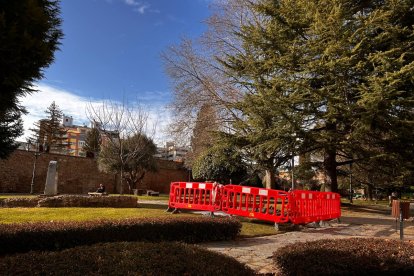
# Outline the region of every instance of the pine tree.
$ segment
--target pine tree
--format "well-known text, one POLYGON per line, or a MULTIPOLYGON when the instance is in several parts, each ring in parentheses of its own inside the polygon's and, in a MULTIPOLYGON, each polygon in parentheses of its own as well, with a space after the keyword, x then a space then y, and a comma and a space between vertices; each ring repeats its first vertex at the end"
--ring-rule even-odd
POLYGON ((194 161, 196 159, 201 155, 201 153, 210 148, 215 144, 217 139, 214 133, 218 131, 218 122, 216 111, 212 106, 208 104, 204 104, 200 109, 197 115, 191 138, 191 151, 187 154, 185 162, 187 166, 191 168, 194 161))
POLYGON ((67 140, 66 134, 66 130, 61 124, 63 117, 63 113, 60 109, 58 105, 53 101, 49 107, 45 111, 47 118, 39 121, 35 124, 35 128, 31 129, 33 133, 31 139, 38 143, 41 151, 47 152, 51 152, 60 153, 64 152, 69 144, 67 140))
POLYGON ((85 144, 83 148, 83 149, 86 153, 87 158, 88 157, 98 157, 99 153, 101 149, 101 144, 102 142, 101 135, 98 128, 94 126, 91 130, 87 131, 85 139, 85 144))
POLYGON ((21 114, 25 114, 25 109, 19 103, 19 97, 35 92, 33 88, 33 83, 37 80, 41 79, 43 75, 42 69, 46 68, 53 62, 54 56, 54 52, 58 49, 59 41, 62 37, 62 32, 60 28, 61 21, 59 17, 59 8, 58 1, 50 0, 23 0, 19 1, 0 1, 0 92, 0 140, 2 147, 0 158, 5 158, 15 148, 14 139, 23 133, 21 114))
POLYGON ((265 0, 252 3, 252 8, 261 16, 243 22, 238 37, 242 41, 243 51, 221 60, 230 76, 237 76, 238 82, 251 91, 238 106, 246 119, 234 125, 236 130, 232 139, 252 151, 261 159, 274 164, 283 163, 291 154, 320 153, 323 157, 321 164, 327 178, 327 184, 333 191, 337 191, 337 168, 342 165, 376 157, 382 150, 387 156, 394 155, 406 165, 412 153, 413 89, 413 28, 414 22, 413 1, 315 1, 282 1, 265 0), (377 153, 371 149, 380 149, 377 153))
POLYGON ((5 158, 19 146, 15 143, 15 139, 21 135, 23 128, 21 117, 19 112, 7 111, 0 122, 0 158, 5 158))

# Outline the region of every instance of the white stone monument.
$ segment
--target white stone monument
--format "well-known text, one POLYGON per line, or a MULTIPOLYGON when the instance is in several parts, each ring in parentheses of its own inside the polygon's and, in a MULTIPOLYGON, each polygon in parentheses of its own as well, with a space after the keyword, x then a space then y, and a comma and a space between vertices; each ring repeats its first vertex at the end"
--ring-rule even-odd
POLYGON ((58 178, 57 169, 57 161, 50 161, 49 163, 46 181, 45 186, 44 194, 48 196, 58 195, 57 194, 57 176, 58 178))

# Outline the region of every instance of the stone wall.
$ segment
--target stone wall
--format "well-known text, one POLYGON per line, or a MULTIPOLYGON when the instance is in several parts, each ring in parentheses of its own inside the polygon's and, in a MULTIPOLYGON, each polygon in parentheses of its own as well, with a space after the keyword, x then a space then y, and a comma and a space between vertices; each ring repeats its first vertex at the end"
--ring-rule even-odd
MULTIPOLYGON (((39 194, 44 192, 47 170, 49 162, 53 160, 58 162, 58 193, 63 194, 85 194, 90 191, 95 191, 101 182, 105 184, 107 192, 112 193, 119 192, 119 177, 115 175, 107 174, 99 172, 95 160, 87 158, 78 157, 55 154, 49 154, 43 153, 36 159, 36 167, 34 183, 34 193, 39 194)), ((6 160, 0 160, 0 193, 30 193, 30 188, 35 157, 34 153, 21 150, 17 150, 6 160)), ((186 181, 188 178, 188 172, 179 163, 163 160, 158 160, 159 171, 155 173, 147 173, 143 181, 143 186, 138 188, 150 189, 164 193, 168 193, 170 183, 174 181, 186 181)), ((128 190, 124 185, 124 191, 128 190)))

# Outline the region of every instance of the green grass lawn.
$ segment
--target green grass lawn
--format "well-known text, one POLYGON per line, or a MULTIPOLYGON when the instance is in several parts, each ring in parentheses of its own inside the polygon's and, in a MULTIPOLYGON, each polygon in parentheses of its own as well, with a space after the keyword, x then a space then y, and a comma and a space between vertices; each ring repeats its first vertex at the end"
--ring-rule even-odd
MULTIPOLYGON (((89 220, 112 219, 140 218, 157 217, 184 216, 196 216, 195 214, 185 213, 173 214, 165 212, 166 208, 164 205, 162 207, 154 205, 154 208, 0 208, 0 223, 6 224, 13 223, 43 222, 52 221, 84 221, 89 220)), ((266 235, 277 234, 272 225, 253 222, 242 222, 242 226, 241 235, 246 237, 257 236, 262 236, 266 235)))
POLYGON ((144 195, 142 196, 138 196, 138 203, 139 201, 140 200, 157 201, 164 201, 168 202, 169 198, 169 195, 161 194, 158 196, 148 196, 144 195))
MULTIPOLYGON (((371 200, 373 201, 367 200, 357 199, 353 199, 353 201, 352 205, 356 206, 365 207, 380 208, 384 208, 389 206, 389 204, 388 200, 377 200, 379 201, 371 200)), ((351 204, 350 203, 349 199, 343 198, 341 198, 341 203, 345 205, 351 204)))
POLYGON ((0 199, 15 198, 30 198, 35 197, 38 195, 22 194, 0 194, 0 199))
MULTIPOLYGON (((171 216, 171 214, 165 212, 165 209, 135 208, 0 208, 0 223, 19 223, 45 221, 84 221, 88 220, 111 219, 139 218, 156 217, 164 217, 171 216)), ((177 216, 191 216, 191 214, 177 214, 177 216)))

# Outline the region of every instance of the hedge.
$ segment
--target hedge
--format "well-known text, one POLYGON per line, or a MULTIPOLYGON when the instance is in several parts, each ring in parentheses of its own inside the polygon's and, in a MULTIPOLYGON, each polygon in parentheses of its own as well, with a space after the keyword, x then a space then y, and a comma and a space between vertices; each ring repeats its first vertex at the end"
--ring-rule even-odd
POLYGON ((133 196, 98 196, 76 195, 59 195, 49 197, 41 196, 29 198, 20 197, 12 198, 0 199, 0 207, 102 207, 125 208, 134 208, 138 206, 137 197, 133 196))
POLYGON ((404 242, 396 240, 353 238, 346 239, 328 240, 330 239, 301 243, 296 243, 282 248, 273 254, 273 259, 281 271, 282 275, 414 275, 414 244, 409 242, 404 242))
POLYGON ((56 252, 32 252, 0 257, 0 270, 2 275, 247 275, 254 275, 253 271, 248 267, 225 255, 209 251, 197 246, 171 242, 150 243, 138 242, 119 242, 77 247, 56 252))
POLYGON ((116 220, 107 220, 79 222, 50 222, 15 224, 4 224, 0 225, 0 255, 8 254, 18 252, 25 252, 31 250, 57 250, 82 245, 87 245, 102 242, 135 241, 179 241, 191 243, 234 239, 239 233, 241 229, 241 222, 232 218, 216 218, 198 217, 194 218, 182 217, 181 218, 173 217, 171 218, 148 218, 116 220))

